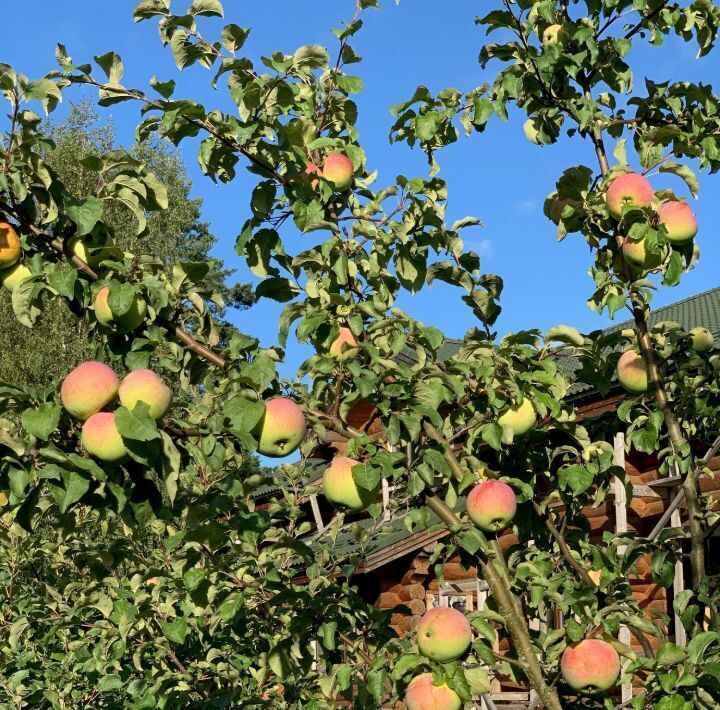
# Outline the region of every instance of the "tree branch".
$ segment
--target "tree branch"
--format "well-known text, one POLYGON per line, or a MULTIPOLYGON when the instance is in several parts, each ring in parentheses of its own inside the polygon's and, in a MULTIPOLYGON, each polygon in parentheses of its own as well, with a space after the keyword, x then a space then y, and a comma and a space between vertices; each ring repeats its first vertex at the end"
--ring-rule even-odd
MULTIPOLYGON (((0 203, 0 209, 19 223, 35 237, 41 240, 57 252, 64 255, 67 259, 76 269, 84 274, 92 281, 97 281, 101 277, 85 261, 67 251, 62 240, 48 234, 24 218, 22 214, 8 205, 0 203)), ((228 363, 222 356, 212 349, 202 344, 179 325, 159 315, 154 322, 173 335, 197 355, 221 369, 225 369, 228 363)))
MULTIPOLYGON (((495 563, 480 555, 479 562, 483 577, 487 583, 496 602, 500 613, 504 619, 506 627, 521 658, 526 665, 525 671, 532 686, 544 703, 547 710, 562 710, 556 690, 548 686, 545 681, 542 669, 528 632, 528 625, 504 575, 496 568, 495 563)), ((449 528, 462 523, 460 519, 438 496, 430 495, 425 498, 427 504, 449 528)))

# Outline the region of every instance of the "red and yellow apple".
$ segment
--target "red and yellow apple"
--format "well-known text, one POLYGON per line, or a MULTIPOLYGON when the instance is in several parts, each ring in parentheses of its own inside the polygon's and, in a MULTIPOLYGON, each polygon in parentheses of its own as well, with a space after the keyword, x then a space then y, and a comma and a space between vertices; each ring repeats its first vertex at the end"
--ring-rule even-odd
POLYGON ((515 437, 526 433, 535 426, 537 417, 536 413, 531 401, 527 397, 521 403, 513 405, 499 417, 498 422, 502 427, 507 427, 511 429, 515 437))
POLYGON ((690 329, 688 333, 691 341, 691 348, 698 353, 704 353, 710 351, 714 345, 714 340, 713 336, 708 329, 701 326, 697 326, 690 329))
POLYGON ((613 179, 607 190, 605 198, 609 212, 616 219, 622 219, 624 207, 643 208, 651 206, 654 195, 653 187, 643 175, 632 172, 620 175, 613 179))
POLYGON ((565 681, 573 690, 584 693, 590 693, 606 691, 615 685, 619 677, 621 668, 619 655, 612 645, 600 639, 587 639, 568 647, 564 652, 561 661, 561 672, 565 681))
POLYGON ((265 406, 265 412, 255 430, 255 434, 258 438, 258 452, 265 456, 279 458, 287 456, 292 453, 301 445, 306 433, 306 420, 301 408, 291 399, 283 397, 277 397, 266 401, 265 406))
POLYGON ((139 402, 145 402, 149 407, 149 414, 155 421, 162 419, 170 408, 172 401, 172 393, 170 389, 157 374, 148 369, 139 369, 129 373, 119 385, 119 396, 121 404, 132 411, 139 402))
POLYGON ((432 673, 424 673, 412 679, 407 688, 404 700, 406 710, 461 710, 462 704, 459 695, 446 684, 434 685, 432 673))
POLYGON ((495 480, 485 480, 474 486, 467 498, 467 513, 475 525, 484 531, 495 532, 506 528, 512 520, 517 510, 517 501, 515 493, 511 487, 503 482, 495 480))
POLYGON ((97 361, 87 361, 77 367, 67 375, 61 386, 61 400, 65 408, 70 414, 79 419, 84 420, 100 411, 108 404, 116 398, 120 382, 115 372, 109 366, 97 361))
POLYGON ((127 450, 115 422, 115 414, 111 412, 98 412, 87 419, 83 426, 81 440, 83 447, 91 456, 108 463, 119 463, 127 458, 127 450))
POLYGON ((0 282, 5 289, 11 293, 23 281, 31 277, 32 273, 30 269, 22 263, 17 263, 17 264, 0 272, 0 282))
POLYGON ((442 663, 456 660, 466 653, 472 641, 472 630, 469 622, 463 613, 456 609, 448 607, 437 607, 429 610, 422 616, 417 629, 417 641, 420 652, 427 657, 442 663))
POLYGON ((94 305, 95 315, 98 322, 105 327, 121 332, 128 332, 136 329, 143 323, 147 309, 146 302, 141 298, 136 295, 129 310, 121 316, 115 317, 110 307, 108 302, 110 291, 109 287, 105 286, 96 293, 94 300, 94 305))
POLYGON ((325 470, 323 477, 323 488, 325 497, 333 506, 343 508, 355 512, 363 510, 378 499, 379 485, 373 490, 363 489, 356 484, 352 474, 352 468, 362 463, 350 457, 336 456, 325 470))
POLYGON ((661 254, 648 251, 646 247, 645 239, 641 239, 636 241, 626 238, 623 240, 622 251, 625 259, 632 265, 648 270, 657 268, 660 264, 662 259, 661 254))
POLYGON ((21 245, 19 237, 16 231, 11 225, 6 222, 0 222, 0 269, 6 269, 12 266, 18 262, 21 256, 21 245))
POLYGON ((339 329, 339 333, 330 346, 329 350, 329 354, 334 357, 341 359, 351 359, 359 352, 357 347, 358 343, 357 339, 350 328, 344 326, 339 329))
POLYGON ((332 153, 326 157, 323 167, 322 175, 327 180, 338 190, 341 191, 348 189, 352 183, 353 178, 354 168, 352 161, 345 155, 341 153, 332 153))
POLYGON ((698 230, 698 226, 696 218, 692 210, 688 204, 684 202, 674 200, 662 203, 657 210, 659 223, 665 227, 667 233, 668 241, 673 244, 682 244, 686 243, 694 238, 698 230))
POLYGON ((642 356, 633 350, 628 350, 622 354, 617 363, 617 374, 619 382, 628 392, 635 393, 642 393, 647 392, 649 385, 649 380, 646 365, 642 356))

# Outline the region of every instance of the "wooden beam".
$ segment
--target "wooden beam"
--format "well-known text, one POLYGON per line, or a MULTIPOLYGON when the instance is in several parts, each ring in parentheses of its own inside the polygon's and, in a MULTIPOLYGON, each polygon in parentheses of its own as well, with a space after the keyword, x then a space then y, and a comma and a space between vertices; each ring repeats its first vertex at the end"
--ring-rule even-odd
MULTIPOLYGON (((615 495, 615 528, 617 533, 627 533, 627 497, 624 482, 615 477, 613 483, 615 495)), ((617 433, 614 439, 614 463, 625 470, 626 466, 625 457, 625 437, 623 433, 617 433)), ((624 625, 620 627, 618 637, 620 642, 628 646, 632 645, 630 629, 624 625)), ((632 702, 632 684, 625 683, 621 687, 621 700, 623 704, 632 702)), ((626 547, 622 546, 618 548, 618 554, 623 555, 626 547)), ((625 666, 630 662, 626 661, 625 666)))
POLYGON ((325 527, 319 507, 316 494, 309 497, 312 511, 319 533, 324 532, 325 527))
MULTIPOLYGON (((675 599, 684 589, 684 573, 682 559, 678 559, 675 564, 675 571, 673 583, 673 593, 675 599)), ((687 642, 686 632, 679 615, 673 611, 674 616, 675 636, 675 643, 680 646, 686 646, 687 642)), ((675 509, 670 518, 670 526, 679 528, 683 526, 679 509, 675 509)))

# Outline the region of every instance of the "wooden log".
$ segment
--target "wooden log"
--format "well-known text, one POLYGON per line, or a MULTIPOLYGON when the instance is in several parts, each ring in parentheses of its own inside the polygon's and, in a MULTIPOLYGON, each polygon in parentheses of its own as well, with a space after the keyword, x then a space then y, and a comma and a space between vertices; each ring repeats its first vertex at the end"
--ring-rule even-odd
POLYGON ((390 609, 403 603, 399 595, 391 592, 382 592, 375 601, 375 606, 381 609, 390 609))
POLYGON ((412 631, 415 627, 415 623, 412 616, 405 616, 395 624, 391 625, 391 627, 400 637, 412 631))
POLYGON ((458 562, 448 562, 443 567, 444 576, 446 581, 462 580, 475 578, 477 576, 477 572, 476 568, 472 567, 470 569, 466 569, 458 562))
POLYGON ((714 492, 720 490, 720 475, 716 475, 715 477, 706 476, 700 479, 700 487, 703 492, 714 492))
POLYGON ((666 505, 662 499, 652 498, 633 498, 630 504, 630 509, 634 511, 638 517, 643 518, 647 517, 660 516, 664 512, 666 505))
POLYGON ((419 599, 424 600, 426 591, 424 585, 417 583, 416 583, 405 586, 401 586, 398 592, 398 595, 402 601, 409 601, 415 599, 419 599))
POLYGON ((412 611, 413 615, 421 615, 425 613, 426 609, 426 605, 424 599, 413 599, 403 603, 412 611))
POLYGON ((401 624, 402 620, 408 617, 410 615, 401 613, 393 613, 390 618, 390 626, 395 626, 401 624))

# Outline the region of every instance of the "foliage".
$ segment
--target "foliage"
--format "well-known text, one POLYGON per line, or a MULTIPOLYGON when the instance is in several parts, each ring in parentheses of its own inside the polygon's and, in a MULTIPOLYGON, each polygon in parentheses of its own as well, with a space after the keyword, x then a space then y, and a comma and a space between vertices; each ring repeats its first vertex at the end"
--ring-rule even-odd
MULTIPOLYGON (((108 209, 107 219, 113 226, 117 243, 129 252, 140 249, 162 260, 168 267, 178 261, 206 261, 216 240, 200 217, 201 201, 190 197, 191 185, 179 155, 156 141, 135 145, 131 151, 137 158, 151 167, 168 191, 168 209, 148 215, 148 232, 142 239, 138 239, 131 214, 121 208, 108 209)), ((43 311, 32 330, 14 320, 10 295, 3 289, 0 293, 0 318, 5 325, 0 334, 0 346, 6 357, 0 365, 0 381, 37 386, 50 386, 79 362, 94 355, 94 346, 89 337, 88 322, 59 301, 50 299, 43 305, 43 311)), ((56 171, 72 194, 85 195, 97 181, 97 173, 83 166, 79 159, 94 154, 109 152, 118 148, 112 123, 98 124, 99 117, 91 103, 85 101, 71 106, 68 117, 62 122, 50 124, 47 128, 50 144, 44 155, 49 167, 56 171)), ((214 265, 206 278, 210 289, 222 294, 223 302, 232 308, 245 308, 254 302, 248 285, 240 284, 228 287, 225 282, 233 273, 224 269, 221 261, 213 257, 214 265)), ((226 313, 227 307, 217 308, 218 316, 226 313)), ((227 337, 232 332, 227 325, 222 325, 227 337)))
POLYGON ((136 21, 154 19, 180 70, 209 69, 212 85, 228 87, 232 114, 175 96, 176 82, 153 80, 150 93, 123 86, 123 61, 113 51, 79 66, 58 46, 59 71, 33 81, 3 65, 0 86, 11 105, 11 125, 2 156, 0 212, 19 229, 34 275, 13 290, 12 307, 18 321, 30 327, 50 302, 87 314, 99 285, 109 285, 112 311, 123 315, 138 296, 149 305, 144 324, 133 333, 111 333, 89 326, 95 353, 118 370, 152 366, 181 394, 165 420, 153 422, 145 406, 118 410, 117 425, 130 460, 105 467, 81 453, 77 424, 61 409, 55 387, 28 387, 14 381, 0 389, 3 585, 0 698, 7 707, 88 705, 100 707, 334 707, 343 699, 365 708, 394 702, 420 670, 431 670, 466 702, 487 689, 485 667, 531 685, 546 707, 614 707, 611 696, 580 697, 557 680, 560 657, 568 646, 584 638, 605 637, 630 663, 626 675, 644 681, 634 707, 715 707, 719 692, 718 593, 704 559, 705 539, 717 518, 696 488, 707 460, 695 461, 689 442, 703 443, 717 433, 718 405, 712 355, 693 351, 691 337, 680 329, 646 325, 651 282, 624 260, 621 238, 645 239, 665 284, 675 284, 697 256, 691 246, 673 244, 651 208, 627 209, 618 221, 607 211, 605 189, 627 163, 626 131, 642 168, 671 171, 696 191, 692 168, 670 160, 694 158, 702 168, 716 169, 716 98, 705 86, 646 84, 646 95, 631 94, 631 44, 647 34, 657 45, 669 31, 697 41, 703 55, 713 48, 719 10, 712 4, 510 2, 478 21, 505 41, 482 48, 480 62, 502 64, 493 86, 432 96, 425 88, 396 109, 392 138, 423 147, 431 161, 431 175, 376 187, 356 126, 361 79, 348 71, 361 60, 350 45, 376 0, 359 0, 353 20, 334 32, 340 45, 334 65, 326 48, 314 45, 253 59, 241 53, 249 30, 228 23, 210 40, 200 33, 224 16, 220 0, 195 0, 183 15, 172 14, 170 0, 143 0, 135 10, 136 21), (512 104, 528 113, 527 135, 535 143, 553 143, 562 129, 593 142, 599 167, 573 166, 559 178, 548 209, 564 233, 580 231, 594 251, 592 308, 614 312, 628 304, 636 320, 633 334, 582 335, 568 328, 495 335, 503 280, 482 272, 478 255, 464 250, 462 236, 478 219, 445 223, 447 186, 437 175, 436 151, 459 137, 455 121, 483 131, 494 114, 505 118, 512 104), (483 576, 492 593, 487 607, 469 616, 477 637, 463 663, 438 664, 419 655, 413 637, 392 638, 386 616, 361 599, 347 582, 360 561, 341 542, 383 532, 383 510, 373 503, 362 522, 340 513, 318 534, 307 514, 306 459, 339 436, 348 440, 347 453, 363 462, 353 470, 355 485, 372 491, 382 478, 396 486, 391 511, 412 529, 429 524, 431 511, 450 533, 434 549, 436 563, 458 553, 483 576), (262 349, 255 338, 236 332, 221 338, 209 263, 169 249, 146 255, 110 250, 95 268, 68 253, 73 238, 96 244, 126 236, 133 252, 145 249, 168 216, 169 189, 160 176, 163 160, 146 151, 159 140, 196 145, 200 167, 210 179, 230 183, 244 164, 256 180, 236 250, 260 281, 255 295, 286 303, 279 324, 280 346, 292 335, 316 348, 291 383, 276 378, 282 347, 262 349), (591 539, 584 510, 605 500, 626 473, 617 466, 605 439, 619 430, 640 451, 658 454, 663 471, 680 474, 689 517, 692 587, 674 600, 691 639, 686 650, 664 642, 655 653, 647 638, 664 636, 659 621, 641 612, 627 580, 649 558, 655 579, 666 586, 683 551, 683 531, 670 529, 654 540, 636 535, 591 539), (125 101, 139 104, 141 148, 131 154, 96 145, 79 164, 93 176, 83 190, 50 159, 41 119, 27 105, 38 100, 48 112, 76 85, 96 87, 102 107, 125 101), (242 471, 255 450, 267 399, 282 393, 300 401, 310 426, 301 463, 278 469, 274 479, 242 471), (627 397, 610 420, 581 422, 570 398, 573 385, 609 383, 619 352, 633 341, 640 349, 652 383, 651 393, 627 397), (454 286, 476 320, 457 353, 447 358, 444 336, 395 307, 401 292, 415 293, 437 278, 454 286), (518 543, 507 551, 464 518, 463 496, 482 474, 512 484, 521 506, 513 524, 518 543), (335 151, 352 159, 353 189, 341 190, 326 176, 305 173, 335 151), (381 434, 351 427, 348 413, 361 402, 376 410, 381 434), (528 432, 514 430, 503 415, 529 401, 538 421, 528 432), (352 358, 330 353, 342 326, 360 341, 352 358), (552 609, 563 613, 564 625, 530 632, 528 618, 542 618, 552 609), (562 41, 542 44, 538 36, 552 22, 563 23, 562 41), (641 657, 616 638, 625 625, 645 648, 641 657), (279 484, 268 503, 258 504, 257 491, 265 483, 279 484), (618 166, 610 167, 604 141, 614 139, 618 166), (506 637, 510 650, 498 658, 494 641, 506 637))

